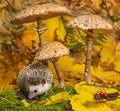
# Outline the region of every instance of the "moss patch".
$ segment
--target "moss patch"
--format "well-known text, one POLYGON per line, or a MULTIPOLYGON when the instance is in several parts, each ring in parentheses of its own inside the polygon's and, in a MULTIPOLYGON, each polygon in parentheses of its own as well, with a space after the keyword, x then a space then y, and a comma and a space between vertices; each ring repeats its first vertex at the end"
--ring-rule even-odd
MULTIPOLYGON (((0 95, 0 111, 23 111, 21 110, 26 111, 67 111, 70 106, 69 101, 63 101, 60 103, 58 103, 54 105, 44 106, 45 107, 41 106, 40 106, 39 102, 44 100, 49 97, 63 91, 67 91, 69 94, 69 96, 71 96, 75 94, 76 93, 73 86, 68 86, 64 88, 56 87, 58 86, 54 86, 49 90, 48 94, 44 94, 39 96, 40 100, 41 101, 35 101, 31 102, 29 107, 25 107, 23 103, 22 104, 21 100, 19 100, 16 94, 16 91, 15 90, 7 89, 0 95)), ((70 111, 70 109, 68 110, 70 111)))

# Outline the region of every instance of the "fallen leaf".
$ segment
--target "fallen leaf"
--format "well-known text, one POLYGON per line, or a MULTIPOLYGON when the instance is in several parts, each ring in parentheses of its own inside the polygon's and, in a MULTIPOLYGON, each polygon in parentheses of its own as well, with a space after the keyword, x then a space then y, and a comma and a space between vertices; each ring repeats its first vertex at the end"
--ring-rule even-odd
POLYGON ((25 99, 21 100, 21 101, 24 105, 25 107, 29 107, 30 106, 30 102, 29 104, 25 99))
POLYGON ((58 93, 55 95, 51 96, 45 100, 41 102, 40 101, 40 105, 45 106, 54 104, 59 103, 63 101, 69 100, 68 99, 68 92, 60 92, 62 93, 58 93))

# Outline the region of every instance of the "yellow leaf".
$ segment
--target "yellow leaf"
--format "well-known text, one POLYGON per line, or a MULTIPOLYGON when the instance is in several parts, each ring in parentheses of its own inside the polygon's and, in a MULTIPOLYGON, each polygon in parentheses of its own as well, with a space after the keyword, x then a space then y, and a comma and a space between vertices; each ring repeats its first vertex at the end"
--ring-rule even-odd
POLYGON ((111 45, 112 46, 108 48, 109 47, 105 48, 107 47, 103 47, 101 55, 101 63, 104 62, 110 63, 114 61, 115 60, 115 56, 113 52, 113 50, 111 50, 111 47, 114 47, 111 45))
POLYGON ((116 57, 114 63, 115 65, 114 70, 120 72, 120 55, 119 55, 117 56, 116 57))
POLYGON ((21 37, 22 39, 23 44, 28 47, 31 48, 32 48, 32 41, 36 41, 34 42, 39 43, 39 40, 38 33, 32 30, 25 30, 22 35, 21 37))
POLYGON ((104 62, 109 62, 107 63, 113 62, 115 58, 114 53, 114 43, 113 38, 112 40, 109 36, 105 42, 101 42, 101 43, 103 46, 102 50, 101 51, 101 63, 104 62))
MULTIPOLYGON (((81 91, 91 92, 89 93, 91 94, 95 94, 96 92, 95 86, 93 85, 88 85, 84 82, 81 82, 77 84, 76 83, 75 87, 74 87, 78 94, 79 92, 81 95, 81 91)), ((85 96, 86 96, 86 95, 85 94, 85 96)))
POLYGON ((64 15, 65 19, 69 21, 73 19, 73 17, 65 15, 65 17, 64 15))
POLYGON ((72 70, 72 75, 70 76, 74 77, 72 76, 77 77, 82 79, 84 75, 84 71, 85 65, 83 64, 78 64, 74 65, 74 66, 72 70))
POLYGON ((75 89, 79 95, 81 103, 84 103, 88 101, 94 101, 94 95, 96 92, 96 88, 94 86, 90 85, 80 84, 76 84, 74 88, 75 88, 75 89))
MULTIPOLYGON (((114 111, 110 108, 104 103, 90 102, 91 101, 82 102, 81 100, 81 96, 79 95, 75 95, 71 98, 70 99, 70 103, 72 107, 73 110, 76 111, 97 111, 95 110, 100 111, 114 111)), ((84 98, 86 95, 85 93, 85 95, 84 98)))
POLYGON ((24 99, 20 101, 24 104, 25 108, 26 107, 30 106, 30 103, 29 103, 24 99))
POLYGON ((96 67, 98 68, 92 68, 92 74, 96 77, 103 81, 105 83, 109 85, 114 86, 120 83, 120 74, 114 71, 104 71, 102 67, 100 66, 96 67))
POLYGON ((72 109, 75 111, 86 111, 86 109, 81 103, 81 102, 80 98, 81 100, 80 95, 75 95, 71 98, 70 99, 70 104, 72 105, 72 109))
MULTIPOLYGON (((68 56, 64 56, 60 58, 59 58, 58 62, 60 69, 63 74, 63 77, 68 81, 65 81, 65 84, 68 85, 72 84, 74 81, 72 83, 71 77, 70 79, 71 74, 72 76, 73 74, 72 70, 74 65, 72 64, 72 60, 74 60, 70 57, 68 56)), ((52 63, 51 62, 47 62, 49 63, 49 67, 53 74, 54 79, 52 80, 54 80, 54 84, 58 85, 59 83, 58 82, 58 78, 56 72, 52 63)))
POLYGON ((112 109, 114 110, 112 111, 120 111, 120 99, 117 99, 113 101, 109 101, 105 104, 108 106, 112 109))
POLYGON ((100 42, 103 46, 104 47, 109 49, 107 50, 111 50, 114 51, 114 41, 111 37, 107 37, 106 41, 104 42, 100 42))
POLYGON ((108 85, 114 86, 118 85, 120 82, 120 74, 114 71, 105 71, 105 73, 104 73, 106 76, 105 80, 104 78, 105 83, 110 84, 108 85))
POLYGON ((118 42, 115 50, 115 54, 118 56, 120 56, 120 43, 118 42))
POLYGON ((118 92, 118 90, 113 88, 106 88, 105 87, 106 93, 110 94, 108 93, 113 93, 118 92))
POLYGON ((83 51, 75 51, 70 53, 70 57, 74 58, 73 59, 72 62, 74 65, 77 64, 84 64, 85 62, 85 52, 83 51))
POLYGON ((72 61, 73 59, 68 56, 64 56, 60 58, 58 62, 60 67, 61 71, 72 71, 73 67, 72 61))
POLYGON ((68 97, 67 99, 68 93, 66 92, 60 92, 62 93, 58 93, 55 95, 51 96, 44 101, 43 101, 39 103, 43 106, 45 106, 58 103, 64 101, 68 99, 68 97))
POLYGON ((44 34, 45 34, 45 38, 49 41, 53 41, 54 39, 55 31, 58 27, 57 34, 59 37, 59 39, 63 41, 64 38, 66 34, 66 31, 65 31, 62 21, 58 18, 60 17, 54 17, 56 18, 49 19, 45 21, 46 27, 47 25, 48 30, 46 30, 44 34))
POLYGON ((84 106, 86 107, 88 111, 96 111, 97 108, 97 111, 115 111, 113 110, 107 106, 105 102, 101 103, 102 102, 98 103, 100 102, 87 102, 84 106))

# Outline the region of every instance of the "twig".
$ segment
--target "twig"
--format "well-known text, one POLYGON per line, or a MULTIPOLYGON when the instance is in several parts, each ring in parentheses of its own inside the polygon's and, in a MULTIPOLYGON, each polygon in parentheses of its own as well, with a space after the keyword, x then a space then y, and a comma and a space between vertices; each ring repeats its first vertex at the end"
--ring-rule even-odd
POLYGON ((15 9, 10 3, 8 0, 5 0, 9 6, 10 6, 12 10, 16 10, 15 9))

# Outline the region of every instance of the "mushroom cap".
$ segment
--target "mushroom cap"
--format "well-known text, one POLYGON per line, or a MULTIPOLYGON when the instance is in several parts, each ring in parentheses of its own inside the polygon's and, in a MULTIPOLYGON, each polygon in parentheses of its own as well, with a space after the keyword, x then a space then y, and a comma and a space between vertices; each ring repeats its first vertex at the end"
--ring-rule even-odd
POLYGON ((38 51, 35 56, 35 60, 46 60, 59 57, 62 56, 70 54, 69 53, 69 49, 60 42, 54 41, 55 42, 50 42, 46 44, 38 50, 38 51))
POLYGON ((37 20, 37 17, 40 17, 42 21, 43 20, 48 19, 54 17, 62 15, 70 15, 71 13, 71 11, 65 7, 63 6, 58 5, 53 3, 48 3, 46 4, 39 4, 27 7, 22 10, 14 17, 13 18, 11 21, 12 24, 17 24, 15 25, 19 24, 33 22, 37 20))
POLYGON ((100 29, 111 30, 113 28, 111 24, 103 18, 101 16, 93 14, 88 14, 86 15, 81 15, 75 18, 69 22, 68 21, 67 27, 72 28, 76 28, 84 30, 93 29, 100 29))

